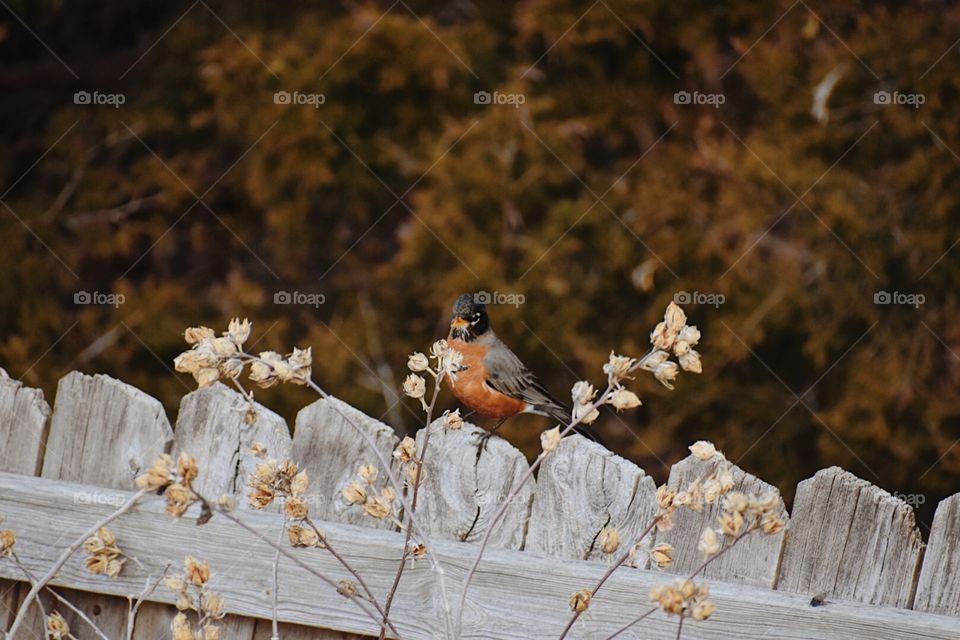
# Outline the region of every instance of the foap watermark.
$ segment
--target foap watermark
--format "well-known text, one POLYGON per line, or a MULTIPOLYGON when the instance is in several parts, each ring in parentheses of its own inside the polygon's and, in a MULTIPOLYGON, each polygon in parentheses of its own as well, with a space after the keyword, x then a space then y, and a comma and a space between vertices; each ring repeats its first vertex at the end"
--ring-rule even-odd
POLYGON ((74 93, 73 100, 75 105, 110 106, 117 108, 126 103, 126 96, 122 93, 104 93, 97 91, 90 92, 81 90, 74 93))
POLYGON ((518 93, 504 93, 497 91, 492 92, 484 91, 479 91, 474 93, 474 103, 478 105, 510 105, 516 108, 525 103, 525 95, 518 93))
POLYGON ((709 293, 697 291, 690 292, 686 291, 680 291, 674 294, 674 302, 679 305, 710 305, 716 308, 725 303, 725 295, 720 293, 709 293))
POLYGON ((907 293, 896 291, 891 292, 885 291, 878 291, 874 293, 874 304, 879 305, 903 305, 912 306, 916 308, 925 303, 925 295, 921 293, 907 293))
POLYGON ((674 93, 673 100, 676 105, 709 105, 718 108, 725 103, 726 99, 724 93, 703 93, 699 91, 690 92, 682 90, 674 93))
POLYGON ((76 291, 73 297, 74 304, 81 305, 107 305, 117 307, 125 303, 125 298, 124 294, 118 293, 104 293, 97 291, 90 292, 86 291, 76 291))
POLYGON ((890 92, 886 91, 878 91, 874 93, 874 103, 878 105, 893 105, 910 106, 917 109, 925 102, 925 95, 921 93, 909 93, 897 91, 890 92))
POLYGON ((914 507, 918 507, 926 503, 926 495, 921 493, 913 494, 905 494, 898 492, 894 492, 892 496, 914 507))
POLYGON ((73 503, 76 505, 100 505, 118 508, 124 505, 129 498, 123 494, 92 491, 78 491, 73 494, 73 503))
POLYGON ((517 307, 525 303, 525 295, 518 293, 504 293, 497 291, 491 292, 481 291, 474 294, 474 302, 478 304, 491 305, 510 305, 517 307))
POLYGON ((325 303, 325 295, 321 293, 314 293, 295 291, 291 292, 285 291, 279 291, 274 293, 274 304, 283 305, 308 305, 316 308, 325 303))
POLYGON ((291 92, 285 91, 278 91, 274 93, 273 100, 275 104, 282 105, 304 105, 311 106, 316 109, 325 103, 325 95, 321 93, 306 93, 298 91, 291 92))

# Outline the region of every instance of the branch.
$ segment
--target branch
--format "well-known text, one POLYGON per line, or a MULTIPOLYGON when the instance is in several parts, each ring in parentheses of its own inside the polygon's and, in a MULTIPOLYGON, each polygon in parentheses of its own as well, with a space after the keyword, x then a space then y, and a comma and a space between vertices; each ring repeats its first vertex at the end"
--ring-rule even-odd
MULTIPOLYGON (((435 387, 431 401, 426 412, 426 418, 425 433, 422 447, 416 462, 416 474, 412 494, 410 511, 404 515, 407 523, 404 545, 399 565, 385 603, 384 620, 378 640, 384 640, 386 631, 385 625, 409 555, 412 535, 412 529, 410 522, 417 507, 419 491, 421 484, 424 457, 428 449, 432 423, 432 416, 444 376, 441 371, 435 381, 435 387)), ((451 614, 447 603, 447 618, 451 614)))
POLYGON ((32 586, 17 612, 16 618, 7 633, 7 638, 15 638, 15 633, 22 624, 26 616, 27 610, 39 592, 56 574, 70 558, 82 545, 86 539, 96 534, 98 530, 130 510, 147 492, 147 490, 140 490, 129 499, 125 504, 109 515, 100 520, 68 547, 44 576, 32 586))
POLYGON ((163 571, 159 577, 151 585, 149 575, 144 589, 138 597, 135 603, 129 606, 130 596, 128 596, 128 614, 126 640, 133 640, 133 635, 136 617, 140 607, 147 597, 154 591, 165 576, 170 566, 168 562, 164 567, 163 571))
MULTIPOLYGON (((238 518, 230 512, 214 507, 213 503, 198 495, 198 499, 203 503, 204 508, 220 513, 224 517, 260 539, 298 566, 335 589, 339 593, 350 600, 378 625, 382 622, 380 617, 369 608, 358 595, 352 595, 340 589, 338 584, 309 565, 292 553, 272 541, 262 538, 261 533, 238 518)), ((391 626, 395 633, 399 636, 395 628, 391 626)))
MULTIPOLYGON (((591 593, 591 600, 616 570, 626 562, 630 558, 632 550, 651 532, 661 519, 661 516, 656 516, 645 530, 640 535, 635 543, 627 547, 627 551, 612 564, 594 587, 591 593)), ((561 634, 558 640, 563 640, 567 635, 583 611, 574 611, 574 613, 561 634)))
POLYGON ((280 555, 280 551, 284 533, 286 532, 286 515, 284 511, 281 527, 278 534, 276 545, 276 551, 273 564, 272 573, 273 588, 272 593, 272 606, 271 627, 272 631, 271 640, 280 640, 278 614, 279 567, 280 555))
MULTIPOLYGON (((88 624, 101 639, 105 640, 111 640, 105 634, 85 613, 52 589, 48 587, 44 587, 45 590, 62 603, 88 624)), ((16 565, 24 574, 32 585, 35 583, 35 579, 29 571, 22 563, 14 551, 12 556, 16 565)), ((46 614, 44 610, 44 619, 46 618, 46 614)))

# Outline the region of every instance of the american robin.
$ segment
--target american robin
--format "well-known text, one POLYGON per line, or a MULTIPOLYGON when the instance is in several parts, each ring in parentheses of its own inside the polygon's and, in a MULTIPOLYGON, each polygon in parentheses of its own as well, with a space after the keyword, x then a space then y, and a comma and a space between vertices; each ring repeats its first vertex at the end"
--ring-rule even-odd
MULTIPOLYGON (((501 419, 485 437, 484 442, 509 418, 519 413, 531 413, 551 417, 565 427, 571 420, 571 412, 553 397, 526 366, 495 334, 490 325, 485 305, 473 294, 463 294, 455 301, 448 339, 449 346, 463 354, 462 370, 451 384, 452 392, 462 403, 479 414, 501 419)), ((591 439, 599 442, 595 433, 587 425, 579 424, 574 430, 591 439)))

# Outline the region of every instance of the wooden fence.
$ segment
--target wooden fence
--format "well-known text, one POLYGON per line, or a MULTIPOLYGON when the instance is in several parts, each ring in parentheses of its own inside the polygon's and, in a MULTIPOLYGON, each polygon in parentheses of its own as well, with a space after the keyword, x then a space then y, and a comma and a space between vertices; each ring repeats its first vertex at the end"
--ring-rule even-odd
MULTIPOLYGON (((337 399, 319 400, 298 413, 292 439, 284 419, 260 406, 254 424, 244 423, 245 400, 221 384, 185 395, 173 430, 158 400, 115 379, 73 372, 60 381, 53 413, 40 392, 0 375, 0 526, 16 530, 19 560, 35 575, 46 573, 63 548, 132 495, 133 480, 159 453, 187 451, 198 457, 201 473, 196 485, 203 495, 233 494, 245 505, 245 482, 257 459, 247 451, 254 442, 264 442, 272 457, 291 457, 310 473, 308 504, 335 548, 345 556, 381 601, 390 587, 404 540, 389 522, 373 520, 341 500, 341 488, 355 476, 359 463, 377 461, 343 415, 365 428, 388 461, 398 440, 392 429, 337 399)), ((787 530, 774 536, 750 536, 706 571, 718 609, 711 619, 683 626, 687 639, 960 639, 960 493, 940 503, 926 548, 908 504, 834 466, 799 484, 787 530)), ((602 526, 616 526, 625 541, 642 529, 655 512, 655 483, 643 470, 598 445, 576 436, 565 439, 511 504, 472 583, 464 616, 464 638, 503 639, 557 638, 569 617, 568 599, 575 590, 594 585, 608 565, 594 542, 602 526)), ((225 639, 269 639, 274 550, 263 541, 276 539, 283 521, 274 508, 260 512, 242 505, 236 513, 263 536, 250 534, 220 516, 199 527, 193 510, 177 521, 166 514, 163 499, 149 496, 136 509, 110 524, 123 550, 146 569, 129 562, 116 580, 87 572, 81 549, 51 582, 112 638, 125 638, 129 601, 144 589, 147 571, 159 574, 165 564, 180 567, 186 554, 210 561, 213 589, 226 598, 225 639)), ((475 426, 460 429, 432 434, 418 515, 430 535, 429 550, 443 567, 449 599, 454 603, 492 515, 528 468, 524 455, 496 437, 478 457, 475 426)), ((571 638, 603 638, 649 607, 648 588, 690 571, 701 556, 695 549, 702 529, 718 515, 709 509, 703 513, 678 510, 674 529, 652 536, 675 546, 674 564, 664 571, 648 565, 618 570, 574 628, 571 638)), ((356 606, 287 558, 281 558, 278 600, 283 640, 339 640, 377 633, 377 627, 356 606)), ((406 570, 392 616, 403 639, 443 638, 438 613, 440 589, 426 560, 406 570)), ((151 594, 138 615, 134 637, 149 640, 168 638, 175 595, 162 585, 151 594)), ((9 559, 0 558, 0 628, 7 629, 27 589, 21 573, 9 559)), ((677 619, 658 612, 623 638, 676 638, 677 619)), ((307 564, 336 580, 350 577, 326 550, 294 549, 307 564)), ((690 456, 672 467, 669 483, 678 487, 700 474, 704 463, 690 456)), ((43 604, 62 613, 79 639, 95 637, 84 622, 43 593, 43 604)), ((43 637, 41 619, 35 605, 17 640, 43 637)), ((736 488, 757 492, 771 486, 735 467, 736 488)))

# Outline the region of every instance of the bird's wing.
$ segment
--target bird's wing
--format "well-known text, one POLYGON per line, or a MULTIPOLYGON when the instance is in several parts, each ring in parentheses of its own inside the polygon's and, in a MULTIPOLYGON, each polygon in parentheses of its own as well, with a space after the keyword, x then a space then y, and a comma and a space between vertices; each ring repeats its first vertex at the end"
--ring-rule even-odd
POLYGON ((483 363, 488 374, 486 380, 487 384, 494 389, 504 394, 524 401, 536 407, 563 407, 550 394, 537 378, 505 344, 498 340, 492 346, 484 358, 483 363))

